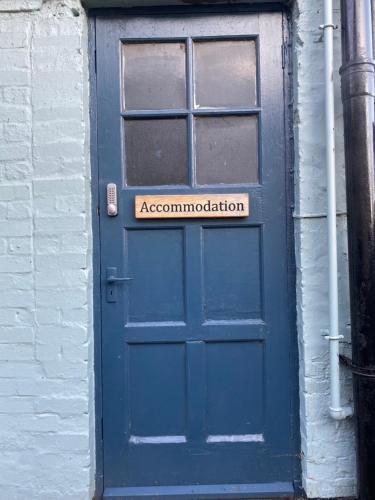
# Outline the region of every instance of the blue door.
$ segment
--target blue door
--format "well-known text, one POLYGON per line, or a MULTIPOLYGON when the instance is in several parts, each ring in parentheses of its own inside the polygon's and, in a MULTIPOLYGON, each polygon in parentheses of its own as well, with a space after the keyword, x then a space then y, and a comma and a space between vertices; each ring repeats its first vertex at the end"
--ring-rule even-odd
POLYGON ((102 307, 102 339, 104 498, 119 499, 144 498, 227 498, 284 497, 293 495, 294 463, 292 364, 292 326, 289 319, 288 256, 284 93, 282 59, 283 29, 282 13, 116 16, 109 15, 96 18, 98 122, 102 307), (221 194, 225 197, 237 193, 249 194, 250 216, 240 217, 136 219, 135 197, 141 195, 221 194), (114 184, 118 190, 112 196, 107 200, 107 184, 114 184))

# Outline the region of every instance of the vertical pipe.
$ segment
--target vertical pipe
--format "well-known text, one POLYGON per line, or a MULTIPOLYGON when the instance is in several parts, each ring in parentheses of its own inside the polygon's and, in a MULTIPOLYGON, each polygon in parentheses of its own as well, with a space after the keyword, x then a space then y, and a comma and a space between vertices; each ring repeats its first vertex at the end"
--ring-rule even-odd
POLYGON ((358 495, 359 500, 375 500, 375 476, 374 472, 375 456, 375 207, 374 178, 374 69, 371 20, 372 16, 371 0, 341 0, 342 24, 342 46, 343 64, 341 70, 344 119, 347 196, 351 316, 352 344, 352 361, 357 447, 357 461, 358 495))
POLYGON ((330 390, 331 394, 330 409, 330 415, 338 421, 352 415, 352 408, 348 406, 341 407, 339 352, 339 342, 341 337, 339 333, 338 281, 337 250, 336 208, 335 161, 335 125, 334 102, 334 85, 333 74, 334 70, 333 59, 333 9, 332 0, 324 0, 324 23, 321 27, 324 31, 325 90, 325 128, 326 150, 327 190, 327 220, 328 224, 329 290, 329 333, 328 337, 330 348, 330 390))

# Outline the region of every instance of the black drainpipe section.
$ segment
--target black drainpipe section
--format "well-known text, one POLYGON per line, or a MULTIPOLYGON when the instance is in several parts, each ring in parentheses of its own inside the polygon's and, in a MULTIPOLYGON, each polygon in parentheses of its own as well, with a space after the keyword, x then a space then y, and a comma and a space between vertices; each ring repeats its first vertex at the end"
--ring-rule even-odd
POLYGON ((343 64, 341 70, 342 94, 344 114, 346 178, 347 199, 350 289, 352 345, 352 360, 343 360, 353 371, 353 381, 357 446, 358 500, 375 500, 375 189, 374 166, 374 72, 372 37, 372 0, 341 0, 342 30, 342 56, 343 64))

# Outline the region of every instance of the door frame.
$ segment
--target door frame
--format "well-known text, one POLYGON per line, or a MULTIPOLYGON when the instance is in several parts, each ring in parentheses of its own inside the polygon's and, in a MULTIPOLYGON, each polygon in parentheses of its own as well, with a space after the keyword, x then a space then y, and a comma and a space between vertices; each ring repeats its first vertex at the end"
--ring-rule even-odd
POLYGON ((101 250, 99 208, 99 170, 97 142, 97 90, 96 53, 96 16, 130 15, 139 16, 150 14, 157 14, 166 17, 170 15, 211 14, 270 12, 283 12, 284 45, 279 49, 283 51, 284 112, 285 150, 285 164, 286 168, 285 185, 288 215, 286 224, 288 261, 287 263, 288 297, 289 308, 288 312, 291 331, 291 353, 289 370, 291 379, 291 414, 292 444, 294 451, 293 479, 296 497, 303 496, 300 453, 299 382, 298 374, 299 364, 296 309, 296 272, 293 212, 294 206, 294 148, 293 125, 293 70, 291 48, 292 37, 291 33, 292 19, 290 9, 282 4, 261 1, 257 4, 176 6, 169 6, 117 9, 93 9, 88 12, 88 33, 90 134, 92 235, 93 283, 93 323, 94 345, 94 370, 95 452, 95 489, 93 500, 101 500, 104 489, 103 414, 102 360, 101 264, 100 260, 101 250))

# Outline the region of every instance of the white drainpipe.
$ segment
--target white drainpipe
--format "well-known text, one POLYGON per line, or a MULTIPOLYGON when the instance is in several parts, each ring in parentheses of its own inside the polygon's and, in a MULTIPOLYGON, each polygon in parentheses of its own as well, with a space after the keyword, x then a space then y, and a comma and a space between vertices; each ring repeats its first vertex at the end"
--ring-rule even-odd
POLYGON ((324 0, 324 24, 320 27, 323 31, 324 35, 325 65, 325 119, 326 151, 327 185, 327 193, 328 197, 327 204, 329 270, 329 333, 326 337, 330 346, 330 384, 331 398, 329 410, 332 418, 336 420, 342 420, 354 414, 352 406, 341 406, 339 350, 339 343, 343 336, 339 334, 338 286, 337 251, 336 204, 335 167, 335 133, 333 63, 333 32, 335 28, 333 21, 333 11, 332 0, 324 0))

